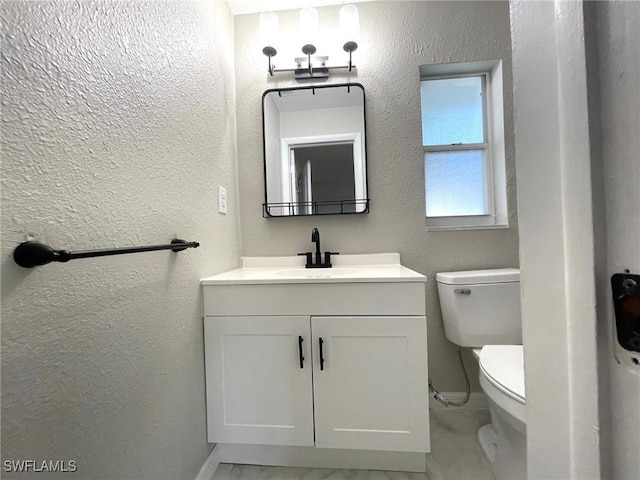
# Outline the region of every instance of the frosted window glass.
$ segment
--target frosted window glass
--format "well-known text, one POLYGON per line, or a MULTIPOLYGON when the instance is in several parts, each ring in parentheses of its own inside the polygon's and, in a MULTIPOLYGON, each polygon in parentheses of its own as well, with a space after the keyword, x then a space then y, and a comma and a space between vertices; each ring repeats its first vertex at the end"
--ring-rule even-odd
POLYGON ((436 152, 429 152, 425 154, 425 171, 426 211, 428 217, 475 215, 482 215, 488 213, 486 198, 485 150, 459 150, 458 151, 436 152))
POLYGON ((459 143, 484 143, 482 84, 482 77, 465 77, 436 80, 425 80, 421 82, 421 97, 423 145, 447 145, 459 143))

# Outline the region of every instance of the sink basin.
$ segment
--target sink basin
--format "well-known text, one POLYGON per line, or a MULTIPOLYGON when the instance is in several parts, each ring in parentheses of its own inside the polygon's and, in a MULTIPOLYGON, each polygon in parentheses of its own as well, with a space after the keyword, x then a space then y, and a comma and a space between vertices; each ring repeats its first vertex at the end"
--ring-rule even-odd
POLYGON ((352 274, 356 272, 356 269, 340 268, 321 268, 315 269, 296 268, 292 269, 277 270, 274 274, 279 277, 315 278, 329 278, 340 277, 352 274))

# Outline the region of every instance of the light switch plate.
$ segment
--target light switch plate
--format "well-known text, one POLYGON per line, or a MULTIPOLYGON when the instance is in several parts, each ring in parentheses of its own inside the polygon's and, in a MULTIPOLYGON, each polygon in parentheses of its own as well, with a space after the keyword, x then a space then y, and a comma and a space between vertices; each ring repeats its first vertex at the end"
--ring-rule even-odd
POLYGON ((218 209, 219 213, 223 214, 227 214, 227 197, 226 188, 222 186, 218 186, 218 209))

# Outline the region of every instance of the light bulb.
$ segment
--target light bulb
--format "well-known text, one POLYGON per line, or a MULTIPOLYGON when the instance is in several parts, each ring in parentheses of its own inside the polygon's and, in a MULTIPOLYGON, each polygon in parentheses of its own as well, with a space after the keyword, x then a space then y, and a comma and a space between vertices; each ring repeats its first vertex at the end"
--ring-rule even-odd
POLYGON ((317 39, 318 29, 318 14, 316 9, 312 7, 305 7, 300 11, 299 18, 299 23, 300 39, 303 46, 302 51, 308 55, 315 53, 316 50, 315 45, 317 39))
POLYGON ((357 8, 355 5, 345 5, 340 9, 339 16, 339 21, 340 35, 341 39, 344 44, 344 51, 352 51, 356 50, 358 45, 357 43, 360 39, 360 35, 359 16, 357 8))
POLYGON ((276 48, 279 40, 279 20, 277 14, 274 12, 262 12, 260 15, 260 44, 263 48, 263 54, 270 56, 274 56, 277 52, 276 48))

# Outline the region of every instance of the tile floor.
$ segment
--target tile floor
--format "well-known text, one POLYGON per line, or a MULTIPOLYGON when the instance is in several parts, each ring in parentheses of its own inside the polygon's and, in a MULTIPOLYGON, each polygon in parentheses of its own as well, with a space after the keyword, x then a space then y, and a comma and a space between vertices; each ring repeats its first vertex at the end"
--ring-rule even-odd
POLYGON ((479 427, 489 422, 489 414, 488 410, 465 409, 450 407, 431 409, 431 435, 432 451, 427 456, 427 473, 412 473, 335 469, 322 469, 221 464, 211 480, 495 480, 488 463, 484 457, 477 440, 476 434, 479 427))

